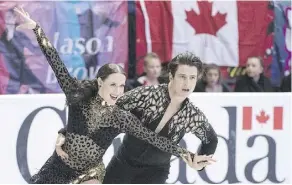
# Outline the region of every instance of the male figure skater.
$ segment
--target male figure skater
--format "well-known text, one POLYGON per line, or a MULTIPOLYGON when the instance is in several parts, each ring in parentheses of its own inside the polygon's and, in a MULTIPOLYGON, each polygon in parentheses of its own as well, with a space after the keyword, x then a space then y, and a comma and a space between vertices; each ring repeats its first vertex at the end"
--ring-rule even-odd
MULTIPOLYGON (((199 108, 192 104, 188 98, 195 88, 199 75, 202 71, 202 61, 192 53, 182 53, 173 58, 169 65, 169 84, 162 84, 155 86, 141 86, 126 93, 117 101, 116 105, 132 113, 138 117, 145 126, 159 134, 168 138, 178 144, 185 134, 190 132, 196 135, 200 139, 202 144, 198 153, 193 159, 189 156, 184 161, 197 170, 203 170, 210 162, 201 162, 198 155, 207 155, 211 157, 215 152, 218 140, 217 135, 203 113, 199 108)), ((107 166, 106 173, 103 183, 106 184, 149 184, 153 183, 158 184, 162 184, 166 182, 169 172, 171 155, 158 149, 143 141, 126 133, 124 137, 123 142, 118 151, 107 166)), ((65 135, 66 131, 63 129, 59 133, 65 135)))

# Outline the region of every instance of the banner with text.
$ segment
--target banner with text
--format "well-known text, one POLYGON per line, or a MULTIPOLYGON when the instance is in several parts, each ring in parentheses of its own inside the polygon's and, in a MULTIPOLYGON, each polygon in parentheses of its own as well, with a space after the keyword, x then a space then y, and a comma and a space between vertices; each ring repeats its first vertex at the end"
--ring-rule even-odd
POLYGON ((273 60, 271 66, 271 79, 273 84, 279 84, 281 83, 282 75, 286 75, 290 73, 291 73, 291 28, 292 24, 291 13, 291 1, 278 1, 274 0, 274 11, 275 15, 274 22, 274 45, 273 60))
POLYGON ((79 79, 91 79, 95 77, 100 66, 106 63, 116 63, 124 67, 128 64, 128 10, 126 1, 90 1, 38 2, 0 2, 0 94, 52 93, 57 93, 61 92, 55 76, 52 70, 39 47, 34 34, 31 30, 15 30, 20 20, 13 10, 14 6, 22 7, 29 13, 31 18, 40 24, 51 42, 57 50, 61 58, 68 68, 71 75, 79 79))
MULTIPOLYGON (((292 163, 290 159, 292 146, 291 141, 291 94, 219 94, 216 96, 209 94, 196 94, 190 95, 190 98, 205 114, 214 128, 218 135, 219 141, 217 150, 214 156, 218 161, 209 167, 204 171, 198 173, 194 170, 186 166, 184 162, 175 157, 172 158, 170 173, 167 183, 182 183, 186 184, 201 183, 292 183, 292 163)), ((30 176, 36 173, 53 152, 58 130, 66 125, 67 115, 67 108, 65 108, 65 99, 63 94, 56 94, 54 95, 8 95, 0 96, 0 110, 1 114, 0 137, 0 144, 2 147, 0 162, 1 166, 0 183, 26 183, 30 176)), ((195 152, 201 141, 191 134, 187 134, 179 145, 186 147, 191 151, 195 152)), ((106 165, 117 150, 122 141, 123 133, 114 140, 112 145, 108 149, 104 157, 104 161, 106 165)))

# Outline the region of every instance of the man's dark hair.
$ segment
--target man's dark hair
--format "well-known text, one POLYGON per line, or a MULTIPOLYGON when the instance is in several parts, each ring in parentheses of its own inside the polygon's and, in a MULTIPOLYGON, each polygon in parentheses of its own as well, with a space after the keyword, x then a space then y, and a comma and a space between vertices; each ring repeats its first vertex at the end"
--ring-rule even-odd
POLYGON ((168 66, 168 70, 172 75, 174 77, 179 65, 183 65, 194 66, 196 67, 198 72, 198 76, 202 73, 203 67, 202 68, 203 64, 202 61, 194 54, 190 52, 187 52, 179 54, 173 58, 170 62, 168 66))

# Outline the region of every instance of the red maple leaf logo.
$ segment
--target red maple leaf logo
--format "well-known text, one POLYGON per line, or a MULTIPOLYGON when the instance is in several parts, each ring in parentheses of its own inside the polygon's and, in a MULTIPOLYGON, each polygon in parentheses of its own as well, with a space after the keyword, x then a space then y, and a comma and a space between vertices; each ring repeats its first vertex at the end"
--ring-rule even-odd
POLYGON ((223 27, 227 22, 226 21, 226 15, 228 14, 222 14, 218 12, 215 16, 212 16, 212 8, 213 2, 203 1, 198 1, 198 6, 200 10, 200 15, 193 11, 195 10, 185 11, 187 16, 186 21, 195 29, 196 33, 196 34, 205 33, 210 34, 216 36, 217 31, 223 27))
POLYGON ((256 116, 257 121, 261 124, 266 124, 266 123, 269 119, 270 118, 269 115, 266 114, 265 111, 262 110, 259 115, 256 116))

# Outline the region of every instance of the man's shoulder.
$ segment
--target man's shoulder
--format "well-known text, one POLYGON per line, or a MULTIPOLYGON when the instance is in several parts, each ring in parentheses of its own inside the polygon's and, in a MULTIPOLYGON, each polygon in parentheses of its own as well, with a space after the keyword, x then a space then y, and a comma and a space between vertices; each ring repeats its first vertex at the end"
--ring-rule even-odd
POLYGON ((161 90, 167 88, 167 84, 158 84, 160 85, 155 85, 143 86, 137 87, 134 89, 130 91, 148 92, 150 91, 152 92, 156 92, 161 90))
POLYGON ((192 115, 197 114, 202 112, 198 106, 196 106, 194 102, 193 102, 188 98, 187 97, 186 104, 187 105, 185 105, 188 112, 188 113, 192 115))

